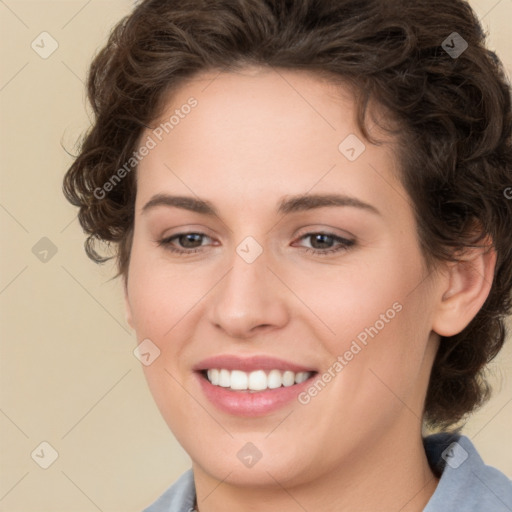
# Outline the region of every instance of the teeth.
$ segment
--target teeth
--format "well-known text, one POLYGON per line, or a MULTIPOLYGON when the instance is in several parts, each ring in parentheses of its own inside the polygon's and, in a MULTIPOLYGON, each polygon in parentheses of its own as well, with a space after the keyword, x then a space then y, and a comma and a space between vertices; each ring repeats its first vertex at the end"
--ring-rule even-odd
POLYGON ((295 376, 294 372, 289 371, 285 371, 283 375, 283 385, 286 387, 292 386, 295 382, 295 376))
POLYGON ((267 381, 267 377, 264 371, 260 370, 258 371, 254 371, 249 374, 248 381, 248 388, 252 390, 258 390, 256 391, 267 389, 268 385, 267 381))
POLYGON ((211 384, 222 387, 229 388, 233 390, 242 390, 261 391, 267 389, 275 389, 282 386, 287 387, 304 382, 312 376, 313 372, 299 372, 297 373, 290 371, 271 370, 268 374, 263 370, 257 370, 249 373, 239 370, 211 369, 207 371, 207 377, 211 384))
POLYGON ((278 370, 271 370, 268 375, 267 378, 267 387, 271 389, 273 389, 281 387, 282 383, 282 376, 280 371, 278 370))
POLYGON ((219 370, 219 381, 218 385, 224 387, 230 387, 231 378, 230 376, 230 372, 227 370, 219 370))
POLYGON ((208 370, 208 378, 211 383, 215 385, 219 385, 220 380, 219 371, 220 370, 214 369, 210 370, 208 370))
POLYGON ((295 383, 298 384, 299 384, 305 381, 311 376, 313 372, 300 372, 295 375, 295 383))
POLYGON ((247 373, 236 370, 232 370, 231 373, 231 383, 230 388, 236 390, 244 390, 248 389, 248 377, 247 373))

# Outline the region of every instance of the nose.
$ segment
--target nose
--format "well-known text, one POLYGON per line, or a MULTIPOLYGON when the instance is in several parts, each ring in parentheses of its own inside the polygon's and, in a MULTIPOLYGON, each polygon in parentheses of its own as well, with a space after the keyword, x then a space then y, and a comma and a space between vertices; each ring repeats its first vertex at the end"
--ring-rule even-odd
POLYGON ((249 339, 263 332, 281 328, 288 322, 289 312, 286 303, 286 289, 276 276, 274 270, 270 270, 268 266, 269 260, 265 250, 254 261, 248 262, 234 250, 230 262, 230 269, 215 288, 211 298, 209 315, 211 323, 230 337, 240 339, 249 339))

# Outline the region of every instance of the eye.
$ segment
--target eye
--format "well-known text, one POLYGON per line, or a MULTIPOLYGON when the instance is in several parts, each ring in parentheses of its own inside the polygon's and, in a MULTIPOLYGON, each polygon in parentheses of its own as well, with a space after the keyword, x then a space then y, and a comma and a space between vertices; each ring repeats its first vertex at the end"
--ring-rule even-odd
MULTIPOLYGON (((323 256, 347 250, 355 244, 355 240, 350 240, 328 232, 311 232, 301 236, 298 240, 310 239, 311 243, 313 247, 302 247, 305 252, 323 256)), ((179 233, 158 241, 158 245, 171 252, 181 255, 193 254, 201 251, 203 246, 204 239, 212 240, 208 235, 198 232, 188 232, 186 233, 179 233)))
POLYGON ((158 241, 158 245, 164 247, 165 249, 178 254, 192 254, 200 251, 202 246, 201 242, 206 238, 210 239, 210 237, 203 233, 193 232, 187 233, 179 233, 158 241), (173 244, 175 240, 179 243, 182 248, 176 247, 173 244))
POLYGON ((304 247, 305 252, 323 256, 347 250, 355 244, 355 240, 350 240, 328 232, 311 232, 301 236, 299 240, 310 239, 312 247, 304 247))

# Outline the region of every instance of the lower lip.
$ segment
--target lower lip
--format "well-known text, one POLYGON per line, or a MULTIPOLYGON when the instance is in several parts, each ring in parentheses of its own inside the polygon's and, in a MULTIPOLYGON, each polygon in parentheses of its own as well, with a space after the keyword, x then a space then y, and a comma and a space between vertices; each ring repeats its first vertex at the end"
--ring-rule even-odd
POLYGON ((246 391, 235 391, 223 387, 212 385, 201 373, 197 373, 201 388, 208 399, 219 409, 230 414, 238 416, 251 417, 264 415, 275 411, 287 405, 297 399, 298 394, 305 390, 311 383, 316 374, 311 377, 302 383, 291 386, 254 392, 246 391))

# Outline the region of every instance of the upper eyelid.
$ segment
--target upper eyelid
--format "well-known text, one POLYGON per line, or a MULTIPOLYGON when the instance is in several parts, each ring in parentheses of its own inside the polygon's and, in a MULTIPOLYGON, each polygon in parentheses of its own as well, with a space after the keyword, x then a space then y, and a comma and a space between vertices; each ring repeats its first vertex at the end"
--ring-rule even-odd
POLYGON ((301 238, 308 235, 319 234, 323 234, 327 235, 348 240, 350 239, 354 239, 357 237, 344 230, 340 230, 344 232, 338 234, 339 228, 328 227, 324 228, 312 228, 308 227, 309 228, 304 228, 304 231, 300 230, 299 229, 299 233, 294 238, 301 238))
MULTIPOLYGON (((357 238, 349 232, 333 226, 315 227, 315 223, 298 230, 299 234, 294 235, 296 238, 304 236, 308 234, 314 234, 323 233, 329 235, 347 239, 357 238), (336 231, 342 231, 341 234, 336 231)), ((170 235, 161 236, 160 239, 167 239, 175 236, 189 234, 199 234, 207 236, 211 238, 215 238, 215 236, 208 233, 211 229, 201 226, 195 229, 192 224, 184 227, 179 227, 180 231, 170 235)))

